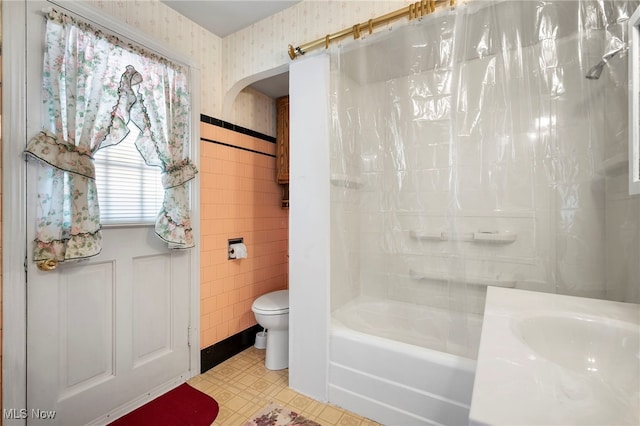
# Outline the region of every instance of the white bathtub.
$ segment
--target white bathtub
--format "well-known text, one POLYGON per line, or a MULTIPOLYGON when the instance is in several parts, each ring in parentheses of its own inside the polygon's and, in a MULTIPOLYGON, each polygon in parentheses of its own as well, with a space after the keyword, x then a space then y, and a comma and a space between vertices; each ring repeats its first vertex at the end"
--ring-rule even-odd
POLYGON ((436 308, 428 308, 406 303, 371 299, 356 299, 332 313, 329 374, 329 402, 389 426, 442 424, 447 425, 468 425, 469 408, 473 386, 477 349, 481 326, 481 316, 467 318, 436 308), (449 341, 446 337, 463 324, 469 331, 471 346, 449 341))

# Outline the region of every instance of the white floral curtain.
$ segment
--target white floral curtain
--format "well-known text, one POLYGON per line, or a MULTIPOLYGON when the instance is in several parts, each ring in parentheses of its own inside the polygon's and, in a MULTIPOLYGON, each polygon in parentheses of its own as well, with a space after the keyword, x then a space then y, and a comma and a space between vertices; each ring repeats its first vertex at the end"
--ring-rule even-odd
POLYGON ((93 156, 98 150, 121 142, 129 132, 127 125, 130 120, 140 129, 136 145, 148 165, 162 168, 165 193, 163 207, 156 222, 156 233, 173 248, 188 248, 194 246, 191 228, 187 183, 196 176, 197 170, 189 158, 190 118, 190 104, 187 73, 181 67, 151 53, 127 44, 115 37, 106 35, 55 10, 48 14, 43 75, 43 130, 30 141, 26 149, 28 155, 39 160, 36 235, 34 246, 34 261, 51 260, 61 261, 84 258, 99 254, 101 250, 100 217, 93 156))

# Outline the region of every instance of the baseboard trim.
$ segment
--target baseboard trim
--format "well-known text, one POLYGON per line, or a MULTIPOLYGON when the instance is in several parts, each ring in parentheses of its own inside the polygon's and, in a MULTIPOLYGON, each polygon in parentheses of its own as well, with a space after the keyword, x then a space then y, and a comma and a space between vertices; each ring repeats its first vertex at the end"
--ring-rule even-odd
POLYGON ((87 424, 86 426, 104 426, 131 412, 156 398, 173 389, 185 382, 189 376, 188 371, 144 393, 136 398, 117 407, 110 412, 95 419, 87 424))
POLYGON ((256 333, 262 331, 262 327, 257 324, 249 328, 201 350, 201 374, 248 348, 254 344, 256 333))

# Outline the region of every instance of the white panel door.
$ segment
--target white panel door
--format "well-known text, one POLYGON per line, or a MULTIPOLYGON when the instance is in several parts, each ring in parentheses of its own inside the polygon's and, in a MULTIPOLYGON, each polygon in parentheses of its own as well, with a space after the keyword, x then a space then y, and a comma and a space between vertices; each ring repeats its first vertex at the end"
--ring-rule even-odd
MULTIPOLYGON (((185 381, 189 376, 190 349, 188 340, 191 251, 169 251, 150 226, 103 229, 103 249, 101 254, 91 259, 59 265, 56 270, 45 272, 38 269, 28 253, 27 275, 27 424, 43 423, 70 426, 91 423, 107 423, 119 414, 158 393, 185 381)), ((31 111, 26 135, 34 135, 40 130, 41 80, 44 19, 41 11, 47 4, 37 1, 27 1, 27 110, 31 111)), ((27 218, 27 241, 34 239, 35 168, 30 164, 28 175, 27 218)))

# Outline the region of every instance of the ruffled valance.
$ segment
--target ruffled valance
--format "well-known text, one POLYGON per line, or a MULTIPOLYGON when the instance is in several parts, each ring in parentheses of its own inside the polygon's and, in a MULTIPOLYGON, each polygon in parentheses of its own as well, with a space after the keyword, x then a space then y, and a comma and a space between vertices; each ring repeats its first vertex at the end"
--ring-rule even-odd
POLYGON ((72 259, 80 259, 93 256, 100 253, 102 239, 100 229, 93 233, 82 233, 58 240, 54 240, 48 242, 36 240, 34 250, 34 261, 53 260, 60 262, 72 259))

